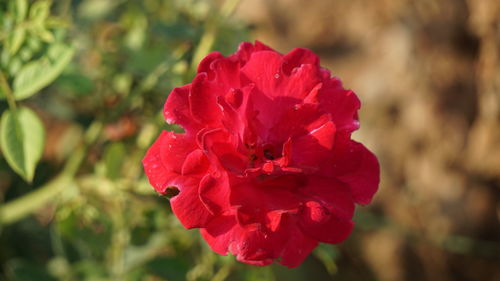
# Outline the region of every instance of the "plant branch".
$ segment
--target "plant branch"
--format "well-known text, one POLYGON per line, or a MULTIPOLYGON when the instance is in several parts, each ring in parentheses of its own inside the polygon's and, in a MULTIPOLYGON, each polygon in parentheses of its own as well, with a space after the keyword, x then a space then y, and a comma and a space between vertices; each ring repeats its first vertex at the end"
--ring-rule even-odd
POLYGON ((3 72, 1 70, 0 72, 0 86, 5 97, 8 103, 10 109, 14 112, 16 112, 17 107, 13 93, 11 89, 3 72))

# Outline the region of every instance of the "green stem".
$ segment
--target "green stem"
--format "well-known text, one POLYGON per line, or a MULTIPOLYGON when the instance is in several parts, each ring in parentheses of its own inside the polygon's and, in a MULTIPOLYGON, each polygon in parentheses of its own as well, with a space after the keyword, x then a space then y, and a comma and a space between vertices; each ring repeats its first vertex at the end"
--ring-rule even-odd
POLYGON ((226 0, 223 5, 221 9, 221 13, 220 13, 222 17, 223 18, 225 19, 232 15, 233 11, 234 12, 240 1, 241 0, 226 0))
POLYGON ((215 42, 218 30, 218 25, 220 21, 225 19, 231 15, 239 4, 239 0, 226 0, 224 4, 218 13, 219 18, 215 17, 211 17, 206 20, 205 25, 205 30, 196 49, 195 49, 189 73, 190 76, 193 76, 196 72, 197 67, 199 63, 211 50, 215 42))
POLYGON ((15 113, 17 109, 17 108, 14 96, 12 91, 3 72, 1 70, 0 72, 0 86, 2 89, 3 94, 4 94, 7 101, 10 109, 15 113))
POLYGON ((221 267, 217 273, 213 276, 212 281, 222 281, 226 280, 229 275, 230 274, 233 267, 233 266, 232 262, 231 264, 226 264, 222 267, 221 267))
POLYGON ((191 74, 195 75, 194 74, 200 61, 210 52, 213 45, 215 41, 217 30, 215 21, 208 20, 205 26, 205 31, 202 36, 198 45, 194 53, 191 65, 191 74))
POLYGON ((0 207, 0 224, 10 224, 36 211, 47 202, 54 198, 63 188, 71 184, 71 178, 64 174, 57 177, 44 186, 43 186, 32 192, 0 207))

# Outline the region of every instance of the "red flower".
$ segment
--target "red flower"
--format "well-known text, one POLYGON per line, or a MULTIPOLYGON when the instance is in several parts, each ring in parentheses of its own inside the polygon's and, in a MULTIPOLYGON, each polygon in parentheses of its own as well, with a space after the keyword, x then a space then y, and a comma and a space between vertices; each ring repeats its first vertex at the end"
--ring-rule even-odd
POLYGON ((306 49, 295 49, 284 56, 259 42, 254 44, 242 43, 236 53, 226 58, 217 52, 209 54, 199 65, 197 74, 192 83, 173 90, 166 101, 164 112, 167 122, 179 124, 186 130, 181 134, 164 131, 148 151, 142 163, 150 182, 159 193, 164 194, 171 190, 179 192, 170 200, 173 211, 186 228, 199 228, 204 238, 215 252, 224 255, 230 252, 241 262, 257 265, 269 265, 276 259, 282 264, 291 267, 298 266, 319 242, 338 243, 346 239, 353 228, 352 218, 355 204, 368 204, 379 186, 379 167, 376 157, 361 144, 350 139, 351 132, 359 128, 357 112, 361 104, 354 92, 343 88, 340 80, 331 77, 329 71, 320 67, 318 56, 306 49))

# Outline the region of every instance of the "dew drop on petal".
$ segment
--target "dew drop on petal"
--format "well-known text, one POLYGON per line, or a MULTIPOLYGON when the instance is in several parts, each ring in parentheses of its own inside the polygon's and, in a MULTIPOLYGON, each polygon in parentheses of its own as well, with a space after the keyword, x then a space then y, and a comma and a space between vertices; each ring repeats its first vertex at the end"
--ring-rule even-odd
POLYGON ((280 77, 280 75, 278 73, 273 76, 277 79, 281 78, 280 77))

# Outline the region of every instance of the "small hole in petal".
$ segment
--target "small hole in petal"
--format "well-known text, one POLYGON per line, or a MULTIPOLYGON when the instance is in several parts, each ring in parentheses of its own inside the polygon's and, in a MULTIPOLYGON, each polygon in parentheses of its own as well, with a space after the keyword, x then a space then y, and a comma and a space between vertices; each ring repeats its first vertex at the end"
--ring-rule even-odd
POLYGON ((179 189, 175 186, 168 186, 165 192, 164 196, 170 200, 171 199, 176 196, 180 193, 179 189))

